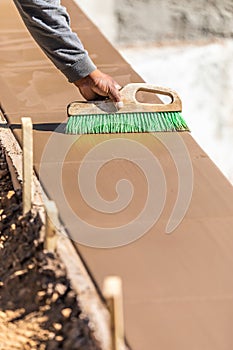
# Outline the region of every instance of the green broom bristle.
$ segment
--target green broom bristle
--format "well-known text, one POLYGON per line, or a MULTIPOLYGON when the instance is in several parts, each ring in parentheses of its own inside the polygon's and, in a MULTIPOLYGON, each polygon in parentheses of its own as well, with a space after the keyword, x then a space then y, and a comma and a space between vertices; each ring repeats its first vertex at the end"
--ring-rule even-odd
POLYGON ((93 134, 106 133, 123 133, 146 132, 188 131, 190 131, 180 112, 138 112, 134 113, 119 113, 107 114, 85 115, 75 115, 69 116, 66 128, 66 134, 88 134, 95 133, 93 134))

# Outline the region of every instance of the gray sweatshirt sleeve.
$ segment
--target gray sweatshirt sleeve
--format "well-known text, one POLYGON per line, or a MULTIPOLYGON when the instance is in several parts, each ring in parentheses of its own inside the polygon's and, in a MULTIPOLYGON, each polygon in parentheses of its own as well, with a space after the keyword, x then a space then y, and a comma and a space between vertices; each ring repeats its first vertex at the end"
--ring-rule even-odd
POLYGON ((65 8, 60 4, 60 0, 13 0, 25 24, 33 37, 41 48, 54 64, 67 78, 69 82, 73 82, 88 75, 97 68, 96 67, 88 55, 77 35, 73 33, 70 27, 70 20, 65 8))

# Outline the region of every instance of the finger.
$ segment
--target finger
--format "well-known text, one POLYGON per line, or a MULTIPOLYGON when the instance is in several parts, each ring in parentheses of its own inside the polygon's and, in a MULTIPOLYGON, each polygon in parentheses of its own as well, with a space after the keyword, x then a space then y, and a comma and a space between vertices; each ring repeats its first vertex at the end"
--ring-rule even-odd
POLYGON ((115 82, 114 85, 117 90, 120 90, 122 88, 119 84, 115 82))
POLYGON ((106 87, 104 90, 103 86, 99 87, 101 86, 93 86, 92 89, 95 93, 101 96, 106 96, 104 97, 108 96, 108 90, 106 87))
POLYGON ((121 100, 121 96, 119 91, 121 88, 121 87, 115 80, 111 79, 111 84, 109 86, 109 94, 108 94, 111 99, 115 102, 120 102, 121 100))
POLYGON ((79 90, 81 94, 85 99, 89 101, 94 100, 98 97, 98 94, 93 91, 93 90, 88 87, 79 87, 79 90))
POLYGON ((110 86, 109 86, 103 90, 104 89, 99 88, 98 86, 94 86, 93 89, 98 95, 105 96, 105 97, 107 96, 114 102, 119 102, 121 101, 121 97, 118 89, 116 89, 114 85, 110 86))
POLYGON ((116 85, 113 85, 109 87, 109 91, 108 95, 110 99, 114 102, 120 102, 121 100, 121 96, 119 90, 114 86, 116 85))

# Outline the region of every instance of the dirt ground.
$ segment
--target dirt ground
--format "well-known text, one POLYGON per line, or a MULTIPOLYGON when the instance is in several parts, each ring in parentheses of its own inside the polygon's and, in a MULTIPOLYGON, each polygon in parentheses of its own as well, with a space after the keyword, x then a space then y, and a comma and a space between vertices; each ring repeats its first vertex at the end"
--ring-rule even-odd
POLYGON ((33 215, 29 213, 26 217, 22 216, 21 192, 14 192, 3 149, 0 148, 0 265, 0 350, 23 349, 27 350, 42 349, 96 350, 101 349, 88 325, 89 321, 84 316, 77 302, 77 297, 71 287, 64 267, 57 257, 50 253, 44 251, 39 232, 42 225, 40 218, 37 214, 33 215))

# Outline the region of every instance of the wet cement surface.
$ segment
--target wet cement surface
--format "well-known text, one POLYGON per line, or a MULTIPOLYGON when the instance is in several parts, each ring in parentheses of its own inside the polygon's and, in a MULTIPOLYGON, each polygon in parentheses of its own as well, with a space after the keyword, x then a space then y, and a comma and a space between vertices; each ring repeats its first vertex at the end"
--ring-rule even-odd
MULTIPOLYGON (((52 65, 32 40, 20 20, 12 3, 5 0, 0 4, 1 22, 1 53, 0 62, 1 103, 17 138, 21 138, 20 120, 21 116, 31 116, 34 126, 34 158, 35 168, 49 196, 56 201, 63 222, 72 237, 79 242, 78 247, 100 288, 105 276, 111 274, 120 275, 123 280, 127 340, 133 349, 194 349, 231 350, 233 343, 233 338, 230 326, 233 320, 233 282, 231 276, 233 265, 232 255, 233 243, 233 190, 229 183, 188 133, 112 135, 100 135, 72 136, 63 134, 66 117, 66 107, 70 102, 81 98, 76 88, 66 82, 65 78, 52 65), (124 244, 142 234, 141 238, 132 243, 113 249, 103 249, 88 247, 82 244, 106 246, 124 244), (174 232, 166 234, 168 221, 174 232), (117 183, 123 179, 130 181, 132 186, 125 182, 117 183), (171 216, 175 207, 175 215, 171 216)), ((72 23, 96 64, 105 72, 111 75, 122 85, 132 82, 140 82, 140 78, 119 55, 71 0, 62 1, 71 15, 72 23)))

